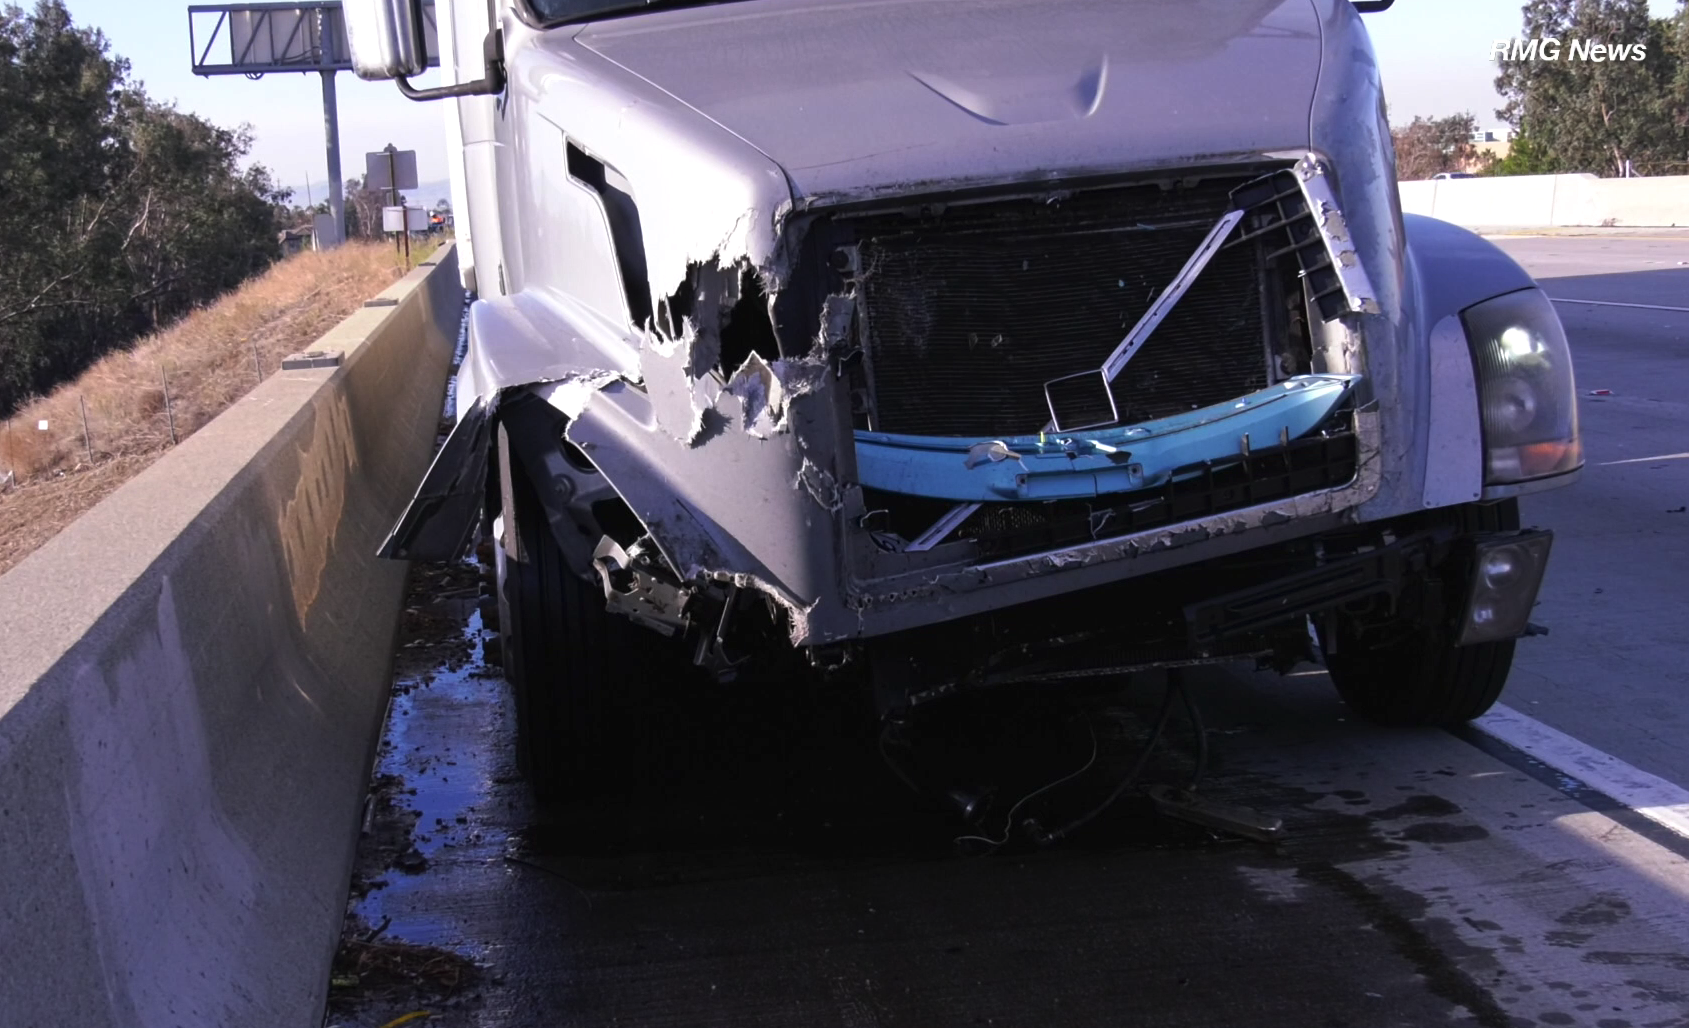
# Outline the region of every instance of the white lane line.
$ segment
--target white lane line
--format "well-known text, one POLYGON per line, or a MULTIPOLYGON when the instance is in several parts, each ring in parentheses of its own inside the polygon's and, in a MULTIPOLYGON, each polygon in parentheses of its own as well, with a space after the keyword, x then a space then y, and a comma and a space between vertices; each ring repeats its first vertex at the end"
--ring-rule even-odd
POLYGON ((1659 461, 1664 461, 1684 459, 1689 459, 1689 452, 1643 458, 1639 458, 1602 462, 1599 466, 1608 466, 1659 461))
POLYGON ((1689 313, 1689 307, 1683 307, 1601 301, 1555 297, 1551 297, 1552 302, 1582 304, 1613 307, 1689 313))
POLYGON ((1500 703, 1473 724, 1489 735, 1516 748, 1620 802, 1636 812, 1685 837, 1689 837, 1689 790, 1650 774, 1500 703))

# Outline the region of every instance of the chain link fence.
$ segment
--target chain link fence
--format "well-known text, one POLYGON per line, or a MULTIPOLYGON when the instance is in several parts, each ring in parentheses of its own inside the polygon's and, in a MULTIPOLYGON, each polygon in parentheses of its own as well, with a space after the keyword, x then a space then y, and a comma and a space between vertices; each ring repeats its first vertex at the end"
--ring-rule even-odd
MULTIPOLYGON (((30 403, 6 421, 0 437, 0 491, 9 491, 25 484, 75 473, 118 457, 132 456, 176 445, 186 433, 199 426, 195 410, 183 410, 172 384, 172 368, 158 363, 152 383, 116 393, 111 390, 62 392, 30 403)), ((262 361, 256 358, 248 371, 248 389, 260 382, 266 373, 262 361)))

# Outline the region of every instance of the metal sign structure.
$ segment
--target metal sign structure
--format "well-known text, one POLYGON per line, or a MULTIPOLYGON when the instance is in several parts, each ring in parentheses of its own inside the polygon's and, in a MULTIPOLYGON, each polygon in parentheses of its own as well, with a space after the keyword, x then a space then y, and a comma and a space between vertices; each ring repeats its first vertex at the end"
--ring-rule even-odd
POLYGON ((428 225, 426 216, 420 209, 403 206, 401 190, 417 188, 415 150, 400 151, 390 143, 382 151, 366 153, 366 188, 385 189, 391 194, 392 205, 383 209, 384 232, 403 233, 403 251, 405 263, 409 266, 409 236, 411 231, 426 231, 428 225))
MULTIPOLYGON (((345 225, 343 182, 341 175, 335 74, 352 69, 340 0, 294 0, 290 2, 263 2, 189 5, 188 11, 193 74, 204 76, 240 74, 256 81, 265 74, 283 72, 321 74, 330 199, 335 234, 329 245, 340 243, 345 225)), ((424 2, 424 31, 429 66, 438 66, 438 47, 434 3, 424 2)))
POLYGON ((388 233, 411 232, 426 232, 429 227, 429 215, 423 208, 414 206, 387 206, 382 209, 383 213, 383 229, 388 233))
POLYGON ((339 1, 271 4, 194 5, 189 7, 190 39, 194 60, 192 70, 196 75, 243 74, 255 76, 278 71, 351 70, 339 1))
POLYGON ((382 151, 366 153, 366 175, 364 184, 366 188, 395 191, 413 190, 418 188, 416 154, 414 150, 397 150, 390 144, 382 151))
MULTIPOLYGON (((190 43, 193 55, 192 72, 197 75, 240 74, 256 77, 270 72, 352 71, 340 0, 294 0, 290 2, 265 2, 189 5, 190 43)), ((429 67, 437 66, 439 57, 434 3, 424 2, 424 33, 429 67)))

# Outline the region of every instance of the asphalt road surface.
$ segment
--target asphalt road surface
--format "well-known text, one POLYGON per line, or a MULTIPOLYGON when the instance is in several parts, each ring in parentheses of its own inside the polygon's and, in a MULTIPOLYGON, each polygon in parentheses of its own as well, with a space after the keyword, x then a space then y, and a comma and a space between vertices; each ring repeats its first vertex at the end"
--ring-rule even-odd
POLYGON ((1689 236, 1675 239, 1520 238, 1497 241, 1529 269, 1556 303, 1574 351, 1588 467, 1579 485, 1522 501, 1523 516, 1558 532, 1538 619, 1554 633, 1522 647, 1505 702, 1655 775, 1689 787, 1689 511, 1689 330, 1689 236))
MULTIPOLYGON (((325 1024, 373 1028, 424 1010, 429 1026, 823 1026, 1120 1025, 1318 1028, 1446 1025, 1659 1028, 1689 1024, 1689 606, 1689 269, 1689 239, 1503 239, 1559 302, 1576 355, 1589 466, 1579 486, 1526 501, 1526 520, 1557 531, 1552 568, 1536 617, 1552 634, 1526 641, 1503 707, 1469 731, 1384 731, 1354 720, 1316 668, 1283 677, 1236 667, 1193 674, 1212 748, 1201 794, 1284 819, 1285 838, 1268 846, 1161 817, 1139 796, 1063 845, 1042 850, 1018 837, 988 856, 945 813, 922 807, 887 768, 852 698, 755 688, 674 697, 657 720, 658 758, 605 805, 537 818, 511 765, 512 708, 503 682, 473 660, 402 676, 380 768, 418 814, 410 872, 373 863, 374 887, 353 905, 354 932, 454 951, 480 968, 449 995, 424 990, 373 995, 342 980, 325 1024)), ((1003 752, 997 794, 1009 799, 1091 762, 1087 771, 1021 811, 1051 825, 1105 794, 1132 758, 1161 700, 1160 680, 1146 675, 1124 695, 1047 696, 988 713, 1003 730, 951 725, 978 752, 1003 752)), ((1195 765, 1189 727, 1176 716, 1145 778, 1180 783, 1195 765)), ((472 598, 434 603, 431 611, 479 640, 472 598)))

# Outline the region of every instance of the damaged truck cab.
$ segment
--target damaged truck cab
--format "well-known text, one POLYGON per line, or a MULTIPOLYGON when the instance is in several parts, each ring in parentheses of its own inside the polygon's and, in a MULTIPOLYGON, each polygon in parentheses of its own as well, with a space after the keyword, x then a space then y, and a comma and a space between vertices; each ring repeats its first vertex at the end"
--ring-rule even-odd
POLYGON ((1401 215, 1380 79, 1360 12, 1349 0, 438 0, 431 29, 419 0, 346 0, 358 72, 445 103, 460 259, 472 303, 453 432, 382 552, 396 558, 452 559, 490 527, 499 559, 506 666, 519 691, 525 759, 545 773, 581 771, 625 694, 671 659, 726 677, 790 658, 869 679, 882 710, 909 708, 966 688, 1222 661, 1323 659, 1348 703, 1385 723, 1441 723, 1476 717, 1498 696, 1542 578, 1551 536, 1519 527, 1516 496, 1570 482, 1582 466, 1569 352, 1554 310, 1526 273, 1490 244, 1449 224, 1401 215), (413 87, 435 29, 445 86, 413 87))

